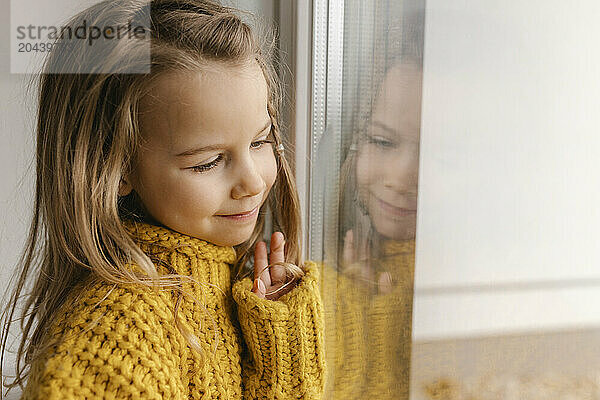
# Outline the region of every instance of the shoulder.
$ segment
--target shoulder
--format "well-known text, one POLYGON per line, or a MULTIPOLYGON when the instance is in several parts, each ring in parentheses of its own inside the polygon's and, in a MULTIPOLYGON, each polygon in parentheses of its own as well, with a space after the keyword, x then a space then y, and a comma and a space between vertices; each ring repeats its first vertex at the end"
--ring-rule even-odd
MULTIPOLYGON (((135 351, 138 357, 152 357, 147 351, 153 344, 160 345, 167 335, 172 317, 171 305, 165 295, 157 290, 130 285, 116 285, 97 282, 70 294, 56 315, 55 319, 49 328, 50 338, 56 339, 52 351, 47 352, 44 358, 50 359, 54 358, 55 362, 71 364, 84 359, 94 360, 99 363, 110 363, 115 351, 122 353, 135 351), (147 349, 139 354, 141 348, 147 349)), ((120 354, 119 359, 125 355, 120 354)))
POLYGON ((58 338, 48 350, 41 353, 33 364, 27 393, 33 393, 32 398, 48 397, 49 399, 60 398, 73 390, 77 391, 77 398, 100 396, 114 397, 116 392, 106 392, 103 396, 97 391, 120 390, 118 398, 136 398, 136 393, 146 398, 156 387, 158 381, 169 379, 165 374, 176 378, 178 369, 173 357, 176 349, 168 344, 170 338, 175 338, 176 327, 172 324, 168 301, 162 296, 152 290, 133 286, 116 286, 103 283, 95 283, 79 293, 70 294, 50 328, 49 339, 58 338), (130 395, 124 395, 129 391, 135 391, 130 395))
POLYGON ((54 334, 64 333, 63 342, 60 348, 72 348, 78 350, 83 346, 85 351, 94 351, 95 347, 89 344, 101 340, 103 348, 115 348, 126 342, 158 341, 168 327, 172 317, 172 307, 171 294, 162 290, 130 284, 122 285, 111 284, 103 282, 97 282, 88 285, 70 294, 57 315, 56 321, 53 325, 54 334))
POLYGON ((112 284, 104 282, 96 282, 77 287, 70 293, 58 314, 56 325, 60 324, 61 329, 87 330, 88 327, 92 327, 94 332, 112 331, 122 324, 129 324, 139 322, 145 322, 151 324, 155 324, 162 320, 169 318, 172 304, 171 294, 157 289, 130 284, 112 284))

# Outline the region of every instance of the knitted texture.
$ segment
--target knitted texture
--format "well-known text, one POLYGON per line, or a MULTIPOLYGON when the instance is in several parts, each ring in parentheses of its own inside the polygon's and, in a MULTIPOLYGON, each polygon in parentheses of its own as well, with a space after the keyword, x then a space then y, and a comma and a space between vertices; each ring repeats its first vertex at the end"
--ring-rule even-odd
POLYGON ((408 399, 410 362, 415 240, 387 241, 383 244, 383 251, 380 259, 370 260, 375 273, 390 272, 394 286, 388 294, 372 293, 366 285, 330 267, 323 267, 322 297, 324 306, 326 333, 325 337, 327 366, 325 399, 408 399))
POLYGON ((322 307, 318 284, 319 272, 314 264, 307 264, 306 273, 299 285, 277 301, 262 299, 250 292, 251 280, 247 279, 231 284, 230 268, 235 259, 234 248, 217 246, 161 226, 127 220, 122 223, 135 242, 145 253, 162 261, 156 263, 159 274, 176 273, 194 278, 199 283, 183 281, 182 286, 199 301, 183 295, 179 303, 178 319, 184 328, 198 337, 202 353, 194 352, 174 324, 174 311, 178 296, 176 290, 141 287, 137 285, 114 285, 99 282, 79 285, 68 297, 53 323, 49 335, 61 338, 58 344, 34 361, 23 399, 278 399, 320 399, 323 391, 324 360, 322 307))

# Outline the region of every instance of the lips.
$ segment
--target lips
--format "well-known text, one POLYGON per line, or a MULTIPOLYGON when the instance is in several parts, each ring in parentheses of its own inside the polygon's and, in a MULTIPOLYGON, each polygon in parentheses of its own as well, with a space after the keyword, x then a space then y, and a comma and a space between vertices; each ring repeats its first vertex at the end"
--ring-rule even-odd
POLYGON ((257 206, 252 209, 252 210, 234 214, 222 214, 216 215, 219 217, 246 217, 251 215, 258 211, 258 206, 257 206))
POLYGON ((400 207, 395 206, 380 199, 375 197, 375 199, 379 207, 385 212, 393 216, 407 216, 416 214, 416 209, 400 207))

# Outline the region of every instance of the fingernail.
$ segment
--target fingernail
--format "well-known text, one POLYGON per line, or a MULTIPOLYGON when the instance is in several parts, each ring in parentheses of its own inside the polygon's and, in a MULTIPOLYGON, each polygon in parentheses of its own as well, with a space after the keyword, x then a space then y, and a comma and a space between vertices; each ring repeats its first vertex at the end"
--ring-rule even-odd
POLYGON ((266 288, 262 280, 261 279, 257 279, 258 283, 257 282, 258 287, 258 291, 264 294, 266 293, 266 288))

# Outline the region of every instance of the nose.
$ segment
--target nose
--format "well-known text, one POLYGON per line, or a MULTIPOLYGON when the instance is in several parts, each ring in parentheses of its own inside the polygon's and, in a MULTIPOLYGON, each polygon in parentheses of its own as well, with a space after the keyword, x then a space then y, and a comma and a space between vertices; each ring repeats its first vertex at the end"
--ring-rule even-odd
POLYGON ((256 196, 262 193, 265 187, 265 183, 260 172, 251 156, 246 159, 239 163, 238 168, 236 168, 236 174, 235 183, 232 188, 231 195, 232 198, 237 200, 246 197, 251 197, 256 196))
POLYGON ((383 182, 384 186, 398 193, 406 193, 416 195, 417 193, 419 162, 419 153, 414 149, 406 149, 401 151, 386 165, 384 165, 383 182))

